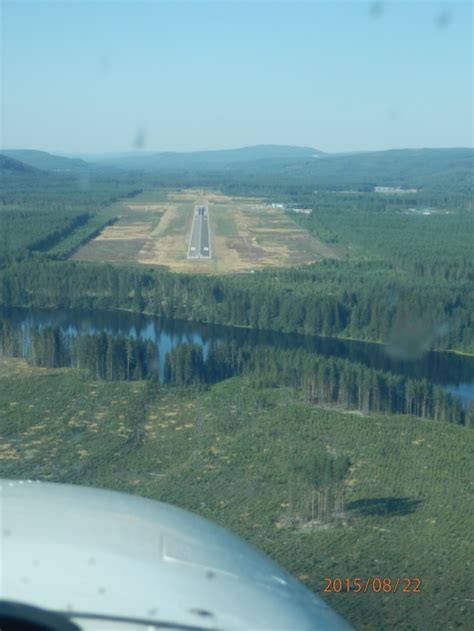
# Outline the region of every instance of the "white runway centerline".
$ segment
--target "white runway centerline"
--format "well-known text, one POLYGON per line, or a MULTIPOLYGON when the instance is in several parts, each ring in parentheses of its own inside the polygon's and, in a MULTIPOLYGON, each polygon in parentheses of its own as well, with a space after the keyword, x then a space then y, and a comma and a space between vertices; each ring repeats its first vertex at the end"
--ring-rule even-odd
POLYGON ((193 215, 193 219, 187 255, 187 259, 211 259, 211 250, 208 206, 204 203, 199 205, 195 205, 193 215))

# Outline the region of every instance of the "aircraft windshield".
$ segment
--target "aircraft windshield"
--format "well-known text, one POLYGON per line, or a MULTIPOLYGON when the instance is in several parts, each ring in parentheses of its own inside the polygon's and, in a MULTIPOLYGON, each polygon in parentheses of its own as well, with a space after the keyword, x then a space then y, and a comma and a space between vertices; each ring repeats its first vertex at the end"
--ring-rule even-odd
POLYGON ((195 628, 247 631, 364 630, 473 629, 470 560, 473 537, 470 490, 474 473, 474 201, 472 3, 459 0, 93 0, 2 0, 0 146, 0 606, 13 601, 65 614, 82 629, 195 628))

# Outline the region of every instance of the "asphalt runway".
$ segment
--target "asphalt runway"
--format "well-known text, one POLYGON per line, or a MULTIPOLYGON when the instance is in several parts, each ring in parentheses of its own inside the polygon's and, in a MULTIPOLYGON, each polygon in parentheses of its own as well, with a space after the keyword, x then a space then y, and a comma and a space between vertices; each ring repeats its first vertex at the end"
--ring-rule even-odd
POLYGON ((211 259, 211 246, 210 241, 209 218, 208 207, 205 205, 197 205, 194 207, 192 228, 189 243, 187 257, 189 259, 211 259))

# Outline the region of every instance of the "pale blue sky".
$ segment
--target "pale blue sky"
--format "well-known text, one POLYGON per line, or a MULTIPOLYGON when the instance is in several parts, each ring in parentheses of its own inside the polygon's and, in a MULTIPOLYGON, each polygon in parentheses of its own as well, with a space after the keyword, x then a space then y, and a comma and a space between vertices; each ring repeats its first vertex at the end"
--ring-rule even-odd
POLYGON ((143 148, 147 150, 188 150, 233 147, 256 144, 305 144, 327 151, 413 147, 472 146, 472 5, 466 2, 394 1, 390 2, 340 1, 181 1, 44 1, 2 0, 2 75, 1 146, 5 148, 30 148, 69 152, 105 152, 143 148))

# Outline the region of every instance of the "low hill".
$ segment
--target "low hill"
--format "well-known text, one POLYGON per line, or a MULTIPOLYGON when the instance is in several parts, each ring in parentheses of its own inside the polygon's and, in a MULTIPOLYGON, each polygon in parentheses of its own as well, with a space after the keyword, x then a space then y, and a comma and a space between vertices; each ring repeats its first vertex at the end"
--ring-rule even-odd
POLYGON ((236 149, 192 152, 188 153, 172 152, 114 155, 91 158, 98 166, 113 166, 123 169, 149 172, 178 173, 192 179, 194 185, 203 174, 207 183, 209 176, 214 177, 218 186, 224 174, 226 180, 249 182, 249 177, 260 184, 288 183, 317 189, 336 190, 369 190, 375 186, 388 186, 423 189, 444 192, 449 191, 470 194, 474 191, 472 173, 474 166, 474 150, 469 148, 429 149, 403 149, 342 154, 330 154, 308 147, 263 145, 236 149))
POLYGON ((9 157, 3 154, 0 154, 0 172, 5 175, 8 174, 37 174, 41 171, 24 163, 20 161, 9 157))
POLYGON ((242 163, 236 166, 243 173, 271 177, 323 189, 345 190, 349 189, 362 190, 375 186, 391 186, 423 188, 443 191, 455 189, 460 192, 471 193, 474 188, 472 174, 474 167, 474 150, 467 148, 451 149, 412 149, 392 150, 341 155, 324 154, 316 158, 281 159, 242 163))
POLYGON ((178 174, 192 180, 193 185, 199 185, 199 180, 204 179, 208 185, 210 176, 217 185, 222 185, 222 180, 247 183, 251 181, 260 185, 290 184, 307 187, 313 190, 371 190, 375 186, 388 186, 423 189, 431 191, 470 194, 474 193, 474 181, 472 177, 474 166, 474 150, 469 148, 402 149, 341 154, 329 154, 310 147, 270 145, 232 149, 188 152, 132 153, 90 156, 87 161, 77 158, 57 156, 42 151, 24 150, 3 150, 5 156, 41 170, 79 172, 85 169, 111 167, 123 170, 138 171, 149 173, 178 174))
POLYGON ((427 182, 434 181, 439 175, 460 173, 471 174, 474 166, 474 150, 466 148, 452 149, 406 149, 382 151, 332 157, 313 163, 306 163, 307 171, 318 176, 326 175, 347 181, 351 181, 351 174, 354 181, 365 180, 377 185, 408 186, 424 186, 427 182))
POLYGON ((7 150, 2 150, 2 154, 8 157, 22 162, 38 169, 49 171, 71 171, 89 168, 89 164, 83 160, 76 158, 68 158, 51 154, 43 151, 23 149, 7 150))

